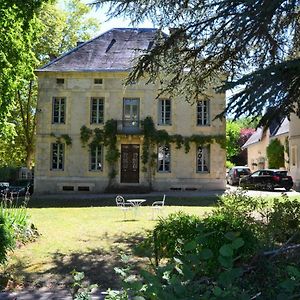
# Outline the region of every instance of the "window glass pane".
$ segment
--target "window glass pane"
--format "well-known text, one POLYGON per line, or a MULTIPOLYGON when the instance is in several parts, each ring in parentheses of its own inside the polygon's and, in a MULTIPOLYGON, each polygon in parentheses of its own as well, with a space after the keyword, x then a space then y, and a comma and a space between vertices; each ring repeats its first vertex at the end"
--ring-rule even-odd
POLYGON ((209 101, 207 100, 197 101, 197 125, 202 126, 210 125, 209 124, 210 120, 209 119, 209 101))
POLYGON ((64 161, 64 144, 59 143, 55 143, 53 144, 52 145, 52 159, 51 168, 54 170, 63 170, 64 166, 63 167, 64 161))
POLYGON ((65 98, 53 98, 53 114, 52 112, 53 119, 53 123, 64 123, 65 121, 65 98))
POLYGON ((209 172, 209 148, 207 147, 198 147, 197 154, 197 171, 200 172, 209 172))
POLYGON ((170 149, 169 145, 162 145, 158 147, 158 171, 161 172, 169 172, 170 170, 170 149))
POLYGON ((171 124, 171 100, 167 99, 161 99, 159 102, 159 112, 160 118, 159 123, 163 125, 171 124))
POLYGON ((103 123, 104 117, 104 99, 102 98, 92 98, 91 101, 91 123, 97 124, 102 123, 103 123))
POLYGON ((91 148, 90 153, 90 170, 95 171, 102 171, 103 166, 102 163, 102 146, 98 146, 98 147, 91 148))

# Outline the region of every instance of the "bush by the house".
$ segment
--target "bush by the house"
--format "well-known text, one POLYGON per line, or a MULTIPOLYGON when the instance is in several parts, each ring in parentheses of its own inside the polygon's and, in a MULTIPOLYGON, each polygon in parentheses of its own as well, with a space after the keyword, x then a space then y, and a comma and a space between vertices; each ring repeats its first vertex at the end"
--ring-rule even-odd
POLYGON ((0 204, 0 264, 3 264, 7 259, 7 255, 8 251, 12 250, 16 247, 27 242, 35 239, 38 234, 38 232, 34 225, 31 222, 25 205, 18 206, 14 205, 12 201, 8 200, 2 200, 0 204))
POLYGON ((148 243, 152 239, 152 251, 159 251, 160 257, 165 257, 165 261, 160 261, 160 265, 151 271, 142 270, 139 274, 130 274, 125 272, 119 272, 123 277, 123 290, 115 293, 110 293, 107 299, 149 299, 153 300, 176 299, 235 299, 240 300, 261 299, 265 300, 282 299, 298 299, 300 294, 300 245, 296 237, 300 227, 300 203, 286 198, 281 202, 275 199, 272 208, 267 200, 259 199, 251 199, 240 193, 229 194, 222 198, 212 214, 202 219, 181 213, 173 214, 159 221, 148 238, 148 243))

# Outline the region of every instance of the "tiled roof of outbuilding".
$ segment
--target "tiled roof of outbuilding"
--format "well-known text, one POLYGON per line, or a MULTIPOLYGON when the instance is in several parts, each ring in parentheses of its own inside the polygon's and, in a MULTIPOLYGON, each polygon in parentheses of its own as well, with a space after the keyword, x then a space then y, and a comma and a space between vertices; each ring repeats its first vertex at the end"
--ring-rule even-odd
POLYGON ((120 71, 127 70, 133 65, 132 60, 142 54, 141 51, 150 49, 156 36, 158 29, 152 28, 114 28, 80 45, 37 70, 38 72, 49 71, 115 71, 120 71))

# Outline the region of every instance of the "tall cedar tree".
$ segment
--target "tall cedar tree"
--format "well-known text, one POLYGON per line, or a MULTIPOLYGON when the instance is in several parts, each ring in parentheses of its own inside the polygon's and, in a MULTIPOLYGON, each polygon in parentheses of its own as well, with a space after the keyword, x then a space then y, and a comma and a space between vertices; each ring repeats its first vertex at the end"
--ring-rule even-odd
POLYGON ((224 112, 217 117, 221 117, 230 112, 237 118, 243 115, 254 117, 261 115, 265 107, 274 107, 274 109, 266 112, 259 124, 268 124, 274 116, 296 114, 300 117, 300 66, 299 49, 300 37, 299 32, 300 0, 194 0, 95 0, 94 4, 99 7, 109 3, 110 7, 109 11, 111 17, 122 16, 130 18, 135 25, 146 19, 151 19, 155 26, 163 30, 167 28, 173 28, 168 36, 161 34, 150 51, 144 53, 136 63, 128 78, 129 83, 145 77, 151 82, 159 82, 161 86, 161 93, 167 93, 173 95, 180 95, 187 101, 192 102, 200 98, 210 98, 207 87, 213 87, 219 92, 231 89, 239 90, 230 99, 224 112))

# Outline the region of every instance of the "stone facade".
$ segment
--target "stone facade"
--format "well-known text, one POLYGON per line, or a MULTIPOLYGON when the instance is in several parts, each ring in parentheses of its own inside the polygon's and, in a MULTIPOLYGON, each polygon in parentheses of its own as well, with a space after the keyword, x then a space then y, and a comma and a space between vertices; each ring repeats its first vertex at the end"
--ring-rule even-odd
POLYGON ((272 139, 278 139, 285 149, 284 154, 285 165, 284 168, 289 171, 289 157, 287 149, 287 145, 289 137, 289 131, 290 123, 287 118, 279 120, 274 120, 271 124, 270 128, 264 129, 260 127, 254 133, 242 147, 247 149, 247 164, 251 170, 253 172, 260 169, 269 168, 269 165, 267 157, 267 148, 272 139))
POLYGON ((300 189, 300 120, 298 116, 292 115, 291 118, 290 127, 289 138, 290 164, 290 172, 294 182, 295 189, 299 191, 300 189))
MULTIPOLYGON (((35 174, 35 194, 79 191, 94 193, 102 192, 107 188, 109 180, 109 166, 105 158, 107 151, 107 147, 103 146, 102 151, 96 159, 101 167, 97 168, 94 164, 95 157, 91 158, 91 149, 87 146, 83 146, 80 136, 80 130, 83 125, 91 129, 99 128, 103 129, 105 122, 111 119, 118 120, 118 127, 126 119, 127 113, 132 114, 132 108, 138 122, 143 121, 147 116, 151 116, 157 129, 164 129, 170 134, 179 134, 183 136, 200 135, 225 135, 225 121, 214 120, 215 116, 223 110, 225 105, 225 94, 213 94, 207 105, 208 111, 203 112, 208 116, 207 125, 197 125, 197 104, 192 105, 180 99, 170 99, 166 96, 161 99, 168 99, 170 118, 169 124, 161 124, 162 112, 160 99, 156 100, 158 87, 153 84, 146 84, 141 82, 127 86, 123 84, 128 72, 120 69, 96 70, 55 70, 51 64, 49 68, 37 70, 39 88, 37 115, 36 157, 35 174), (101 99, 101 109, 103 113, 103 120, 98 124, 92 124, 91 117, 93 108, 92 99, 101 99), (62 114, 59 100, 63 102, 63 122, 57 122, 58 115, 62 114), (63 135, 70 137, 72 141, 71 145, 66 144, 63 135)), ((154 190, 163 191, 174 189, 223 189, 225 185, 225 151, 217 142, 209 145, 205 163, 208 167, 199 171, 199 154, 197 145, 191 144, 190 152, 186 153, 184 148, 176 149, 176 144, 171 142, 168 154, 168 165, 166 169, 159 170, 158 159, 153 178, 152 186, 154 190)), ((117 146, 122 155, 117 163, 117 173, 114 181, 116 186, 146 187, 149 183, 147 174, 144 170, 141 158, 144 136, 142 132, 121 132, 117 136, 117 146), (136 170, 137 174, 135 182, 126 182, 126 175, 122 164, 124 145, 135 145, 138 166, 136 170)))

